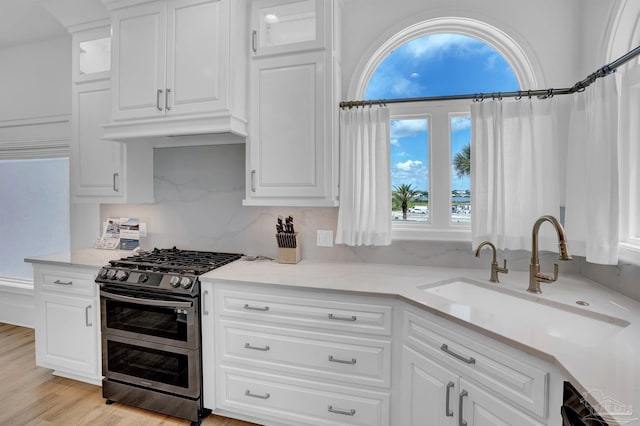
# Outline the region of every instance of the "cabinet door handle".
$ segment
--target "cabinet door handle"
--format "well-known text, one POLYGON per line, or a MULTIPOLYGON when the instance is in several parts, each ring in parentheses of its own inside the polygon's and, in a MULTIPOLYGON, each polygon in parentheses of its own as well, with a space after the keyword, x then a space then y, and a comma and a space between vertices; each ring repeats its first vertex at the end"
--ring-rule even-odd
POLYGON ((270 393, 265 393, 264 395, 256 394, 252 393, 248 388, 245 393, 245 395, 250 397, 262 399, 269 399, 270 397, 270 393))
POLYGON ((91 321, 90 323, 89 312, 90 308, 91 310, 91 305, 89 305, 85 307, 85 319, 86 325, 87 327, 91 327, 92 325, 91 321))
POLYGON ((471 364, 475 364, 476 360, 472 357, 465 357, 456 353, 449 349, 447 344, 442 344, 441 349, 441 350, 450 355, 466 363, 471 364))
POLYGON ((467 426, 467 423, 465 419, 464 421, 463 414, 463 402, 464 398, 469 394, 466 390, 462 390, 462 391, 459 396, 459 426, 467 426))
POLYGON ((243 308, 246 310, 265 311, 269 311, 269 306, 260 307, 254 306, 248 305, 250 304, 245 304, 243 308))
POLYGON ((167 88, 165 94, 165 108, 167 111, 171 110, 169 97, 171 93, 171 89, 167 88))
POLYGON ((346 364, 355 365, 357 360, 354 358, 353 358, 350 360, 346 360, 335 358, 331 355, 328 358, 329 361, 332 362, 346 364))
POLYGON ((355 409, 345 410, 337 408, 333 408, 333 407, 334 406, 330 405, 328 407, 328 411, 332 413, 341 414, 341 415, 354 416, 356 412, 356 410, 355 409))
POLYGON ((449 381, 446 387, 446 390, 445 412, 447 417, 451 417, 454 416, 454 412, 450 408, 450 393, 451 389, 455 386, 454 382, 449 381))
POLYGON ((113 191, 115 192, 119 192, 119 173, 117 172, 115 173, 113 173, 113 191))
POLYGON ((64 285, 68 286, 73 285, 73 283, 72 281, 68 281, 64 282, 59 280, 60 279, 56 279, 54 282, 54 284, 60 285, 64 285))
POLYGON ((253 170, 251 172, 250 178, 251 192, 256 192, 254 181, 255 181, 255 176, 256 172, 257 171, 253 170))
POLYGON ((202 305, 202 310, 203 310, 202 314, 205 315, 209 315, 209 313, 206 307, 206 302, 208 294, 209 293, 207 289, 203 292, 202 305))
POLYGON ((163 109, 161 105, 160 104, 160 98, 163 92, 163 90, 162 89, 158 89, 157 92, 156 101, 157 105, 156 106, 158 111, 162 111, 163 109))
POLYGON ((252 32, 252 51, 255 53, 257 53, 257 32, 258 31, 254 30, 252 32))
POLYGON ((358 317, 354 316, 343 316, 335 315, 330 313, 329 315, 328 313, 328 318, 332 320, 347 321, 356 321, 358 317))
POLYGON ((263 347, 252 346, 250 343, 245 343, 244 348, 247 349, 262 351, 268 351, 270 350, 270 346, 268 345, 266 345, 263 347))

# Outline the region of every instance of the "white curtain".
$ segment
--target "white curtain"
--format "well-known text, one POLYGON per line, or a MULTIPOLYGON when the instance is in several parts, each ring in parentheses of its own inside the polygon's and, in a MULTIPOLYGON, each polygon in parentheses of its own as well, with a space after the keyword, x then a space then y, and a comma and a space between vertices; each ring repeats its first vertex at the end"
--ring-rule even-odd
POLYGON ((335 243, 353 246, 370 245, 389 245, 391 241, 391 200, 389 108, 380 106, 370 106, 340 110, 340 203, 335 243))
MULTIPOLYGON (((558 160, 560 153, 557 126, 557 102, 555 98, 541 100, 525 98, 520 100, 491 101, 471 104, 472 126, 472 201, 473 205, 472 242, 474 247, 484 240, 492 241, 499 249, 531 250, 531 233, 534 222, 540 216, 549 214, 559 218, 560 210, 560 193, 558 160)), ((539 243, 540 249, 557 251, 557 238, 551 226, 541 228, 539 243)))
POLYGON ((574 94, 570 127, 567 168, 567 185, 565 219, 565 226, 570 249, 573 254, 584 256, 588 262, 604 264, 618 264, 619 214, 618 163, 617 141, 618 123, 618 95, 615 77, 610 76, 597 80, 583 92, 574 94))

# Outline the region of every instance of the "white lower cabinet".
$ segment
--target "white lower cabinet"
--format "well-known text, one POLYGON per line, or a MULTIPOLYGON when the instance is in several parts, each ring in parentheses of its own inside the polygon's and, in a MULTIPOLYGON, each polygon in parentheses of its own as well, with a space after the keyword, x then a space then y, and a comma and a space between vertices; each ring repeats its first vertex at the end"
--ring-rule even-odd
POLYGON ((203 319, 204 398, 205 406, 226 415, 234 415, 266 425, 344 425, 383 426, 392 424, 390 416, 391 382, 391 305, 374 298, 305 290, 277 289, 223 282, 209 283, 203 282, 203 319), (206 343, 211 338, 215 344, 206 343))
POLYGON ((100 319, 98 298, 94 278, 97 271, 73 268, 52 268, 34 264, 34 274, 36 315, 35 328, 36 350, 36 365, 55 370, 54 374, 95 384, 99 384, 101 380, 100 345, 99 341, 100 319))
POLYGON ((562 403, 562 374, 556 367, 500 341, 473 331, 414 306, 391 298, 304 289, 280 288, 257 284, 218 281, 202 283, 204 399, 205 406, 220 414, 269 425, 470 426, 561 426, 559 407, 562 403))

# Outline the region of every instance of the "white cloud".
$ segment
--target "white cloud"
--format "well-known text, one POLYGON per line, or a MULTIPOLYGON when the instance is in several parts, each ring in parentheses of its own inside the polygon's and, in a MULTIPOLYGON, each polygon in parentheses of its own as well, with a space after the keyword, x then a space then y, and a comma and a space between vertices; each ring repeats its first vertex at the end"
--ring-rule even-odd
POLYGON ((416 168, 420 168, 423 164, 422 161, 416 160, 406 160, 408 161, 397 163, 396 163, 395 167, 400 170, 403 171, 409 171, 416 168))
POLYGON ((441 59, 445 54, 452 55, 466 56, 474 54, 486 53, 487 49, 485 44, 474 38, 462 35, 454 34, 432 34, 415 39, 408 42, 404 45, 407 53, 413 57, 423 60, 427 59, 441 59))
POLYGON ((420 132, 424 132, 427 130, 426 121, 425 119, 421 119, 409 120, 405 119, 403 120, 392 120, 391 125, 391 133, 394 138, 398 139, 409 136, 413 136, 420 132))
POLYGON ((471 126, 471 120, 470 116, 456 116, 451 119, 451 127, 453 132, 463 130, 469 129, 471 126))
POLYGON ((392 182, 394 186, 401 184, 410 184, 414 189, 423 190, 428 190, 428 169, 422 161, 416 160, 408 160, 404 162, 398 162, 392 165, 392 182))

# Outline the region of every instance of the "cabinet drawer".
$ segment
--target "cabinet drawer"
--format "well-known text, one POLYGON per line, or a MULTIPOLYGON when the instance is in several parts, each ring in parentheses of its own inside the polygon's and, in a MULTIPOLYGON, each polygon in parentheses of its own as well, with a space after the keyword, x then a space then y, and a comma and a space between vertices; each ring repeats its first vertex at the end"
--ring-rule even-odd
POLYGON ((423 317, 410 312, 405 312, 403 328, 404 343, 425 355, 455 369, 464 377, 470 378, 488 388, 494 393, 542 417, 547 417, 547 395, 549 372, 529 363, 529 356, 523 353, 518 355, 513 351, 497 350, 498 342, 491 346, 476 341, 455 332, 423 317))
POLYGON ((391 344, 389 340, 345 336, 318 332, 312 332, 276 327, 271 327, 225 320, 219 322, 223 337, 221 358, 228 361, 242 362, 258 368, 268 368, 299 376, 309 376, 325 380, 365 385, 388 387, 390 383, 390 372, 391 344))
POLYGON ((333 426, 343 425, 358 426, 381 426, 389 424, 389 393, 367 391, 344 387, 327 385, 316 382, 265 374, 254 371, 242 370, 226 366, 221 366, 219 380, 218 404, 220 408, 244 413, 280 424, 294 425, 333 426))
POLYGON ((336 295, 333 299, 325 294, 303 291, 299 291, 294 295, 282 294, 286 292, 263 293, 258 291, 239 291, 218 287, 216 295, 217 310, 220 315, 251 320, 259 322, 267 322, 285 324, 289 326, 313 327, 336 331, 376 334, 389 336, 391 332, 391 306, 373 303, 370 299, 364 300, 356 297, 343 295, 336 295), (337 301, 336 298, 340 298, 347 301, 337 301))
POLYGON ((77 272, 70 269, 42 269, 40 272, 40 285, 43 290, 68 293, 91 295, 97 294, 97 285, 95 282, 95 274, 90 272, 77 272))

